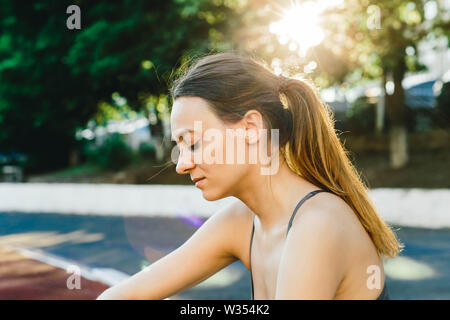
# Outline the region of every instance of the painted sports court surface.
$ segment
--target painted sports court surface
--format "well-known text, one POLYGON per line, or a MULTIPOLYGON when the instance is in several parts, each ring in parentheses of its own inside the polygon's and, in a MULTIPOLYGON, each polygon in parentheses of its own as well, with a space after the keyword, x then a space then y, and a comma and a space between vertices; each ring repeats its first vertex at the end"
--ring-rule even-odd
MULTIPOLYGON (((192 235, 198 226, 198 222, 169 217, 130 217, 8 212, 0 212, 0 299, 93 299, 110 284, 136 272, 178 247, 192 235), (64 270, 67 264, 80 265, 82 278, 80 290, 67 290, 66 281, 70 274, 64 270), (52 265, 36 262, 42 257, 46 257, 52 265)), ((391 299, 450 299, 450 228, 435 229, 404 227, 398 227, 397 235, 405 245, 405 249, 399 258, 385 261, 385 268, 391 299)), ((250 299, 251 288, 249 271, 238 261, 225 268, 218 273, 197 286, 177 295, 172 299, 250 299)))

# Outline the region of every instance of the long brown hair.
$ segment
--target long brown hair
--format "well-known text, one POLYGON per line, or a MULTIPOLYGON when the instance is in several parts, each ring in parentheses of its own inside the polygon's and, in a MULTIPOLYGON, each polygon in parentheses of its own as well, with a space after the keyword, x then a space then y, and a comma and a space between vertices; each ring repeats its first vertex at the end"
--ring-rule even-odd
POLYGON ((380 254, 390 257, 395 257, 403 247, 398 241, 390 227, 381 219, 369 197, 366 186, 348 157, 348 152, 341 143, 334 128, 334 118, 333 113, 327 104, 321 101, 317 89, 305 79, 302 80, 277 76, 261 61, 229 52, 211 55, 201 58, 188 68, 173 82, 170 91, 173 100, 182 96, 196 96, 205 99, 219 118, 226 122, 235 122, 240 120, 249 109, 256 109, 262 114, 266 127, 279 129, 279 144, 280 150, 289 168, 307 181, 340 197, 351 207, 368 233, 380 254))

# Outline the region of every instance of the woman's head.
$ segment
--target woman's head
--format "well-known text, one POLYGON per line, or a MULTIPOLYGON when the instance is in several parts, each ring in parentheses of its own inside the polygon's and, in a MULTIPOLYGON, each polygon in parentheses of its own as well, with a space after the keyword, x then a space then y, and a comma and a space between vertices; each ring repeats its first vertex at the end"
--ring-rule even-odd
MULTIPOLYGON (((280 154, 273 154, 274 148, 268 148, 273 160, 278 158, 299 176, 318 187, 332 192, 339 196, 351 206, 381 253, 392 257, 399 251, 400 247, 392 231, 378 216, 367 194, 366 188, 347 156, 347 152, 342 145, 335 131, 332 111, 321 99, 315 87, 304 80, 279 77, 262 64, 252 59, 232 53, 222 53, 201 58, 184 72, 174 83, 171 88, 171 94, 174 102, 171 115, 172 135, 177 138, 184 129, 192 129, 196 120, 202 123, 202 130, 217 129, 224 138, 226 129, 243 129, 246 135, 243 151, 246 157, 257 147, 255 141, 263 141, 264 137, 258 135, 261 129, 267 129, 267 145, 273 145, 274 139, 280 154), (278 129, 278 136, 272 136, 270 129, 278 129), (256 134, 256 140, 251 139, 251 134, 256 134)), ((260 161, 256 166, 247 162, 239 165, 198 163, 194 158, 196 153, 188 148, 195 143, 205 141, 195 132, 183 136, 188 142, 180 145, 180 155, 177 167, 178 173, 189 173, 193 179, 203 177, 207 178, 200 183, 205 198, 213 200, 232 195, 232 191, 244 187, 245 181, 252 181, 251 177, 259 172, 260 161)), ((225 154, 236 150, 225 145, 215 151, 222 150, 225 154)))
MULTIPOLYGON (((232 195, 239 191, 240 186, 244 188, 244 182, 251 181, 250 176, 261 173, 260 167, 261 163, 260 148, 277 143, 277 147, 286 143, 291 133, 292 121, 290 113, 280 100, 279 92, 282 81, 269 70, 252 60, 233 54, 218 54, 201 59, 173 84, 171 91, 173 100, 171 123, 173 136, 177 138, 184 128, 193 129, 195 121, 200 122, 203 132, 217 130, 223 141, 221 149, 224 163, 209 163, 193 160, 195 153, 200 154, 203 150, 203 158, 209 142, 200 138, 200 133, 195 131, 182 138, 190 140, 187 144, 180 144, 180 155, 177 165, 177 173, 190 173, 191 178, 207 177, 200 185, 205 198, 213 200, 232 195), (242 140, 236 138, 234 145, 226 144, 234 141, 227 134, 227 129, 235 134, 243 133, 242 140), (253 152, 259 159, 251 164, 250 157, 253 152), (270 129, 278 129, 276 136, 272 137, 270 129), (192 146, 198 149, 189 151, 185 146, 192 146), (268 136, 262 136, 260 130, 266 130, 268 136), (227 161, 227 155, 233 161, 227 161), (238 161, 240 155, 244 161, 238 161)), ((272 154, 273 148, 266 152, 262 149, 261 154, 272 154)), ((278 165, 279 156, 271 160, 278 165)))
POLYGON ((255 167, 244 161, 238 164, 234 155, 240 154, 244 156, 248 154, 253 145, 241 140, 242 149, 238 150, 238 142, 231 146, 226 144, 226 131, 241 128, 245 130, 251 120, 251 127, 262 126, 262 121, 255 112, 249 112, 242 121, 234 124, 226 123, 215 114, 206 100, 197 96, 181 96, 174 100, 171 115, 172 136, 174 140, 178 142, 179 154, 176 170, 179 174, 190 174, 192 180, 203 178, 198 187, 202 190, 204 198, 211 201, 235 195, 243 181, 246 181, 255 167), (226 159, 227 155, 233 157, 231 161, 226 159))

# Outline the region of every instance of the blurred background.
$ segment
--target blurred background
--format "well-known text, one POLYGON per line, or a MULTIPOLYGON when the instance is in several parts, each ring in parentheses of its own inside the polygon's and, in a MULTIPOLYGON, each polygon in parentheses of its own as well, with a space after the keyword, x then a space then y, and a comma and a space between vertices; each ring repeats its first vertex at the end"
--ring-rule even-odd
MULTIPOLYGON (((0 0, 0 299, 92 299, 105 289, 149 265, 184 243, 209 216, 232 198, 210 203, 204 200, 188 176, 177 175, 171 158, 169 84, 184 64, 202 55, 231 50, 259 57, 277 74, 291 77, 306 76, 318 86, 324 100, 334 111, 336 129, 383 217, 393 226, 406 248, 399 257, 384 262, 391 299, 450 299, 450 31, 450 0, 444 0, 278 0, 242 0, 64 1, 58 0, 24 1, 0 0), (68 281, 74 265, 81 269, 81 288, 69 289, 68 281)), ((172 299, 250 299, 250 272, 237 261, 195 287, 175 295, 172 299)))

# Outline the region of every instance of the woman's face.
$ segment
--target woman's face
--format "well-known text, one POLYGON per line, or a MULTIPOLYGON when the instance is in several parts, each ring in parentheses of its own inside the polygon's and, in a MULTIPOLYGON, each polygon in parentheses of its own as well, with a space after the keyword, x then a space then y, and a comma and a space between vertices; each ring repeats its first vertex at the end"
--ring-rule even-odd
POLYGON ((191 179, 203 178, 196 186, 202 190, 203 196, 206 200, 212 201, 233 195, 239 187, 239 183, 248 175, 252 167, 247 159, 249 145, 242 138, 245 131, 241 123, 231 124, 225 124, 213 113, 205 100, 201 98, 188 96, 175 99, 171 114, 171 123, 172 139, 177 142, 179 153, 176 170, 180 174, 190 174, 191 179), (231 139, 227 139, 227 128, 229 133, 241 133, 241 138, 234 139, 234 144, 230 146, 231 139), (236 160, 243 152, 246 160, 242 164, 236 160), (227 160, 227 152, 230 158, 227 160), (234 154, 234 160, 230 159, 234 154))

